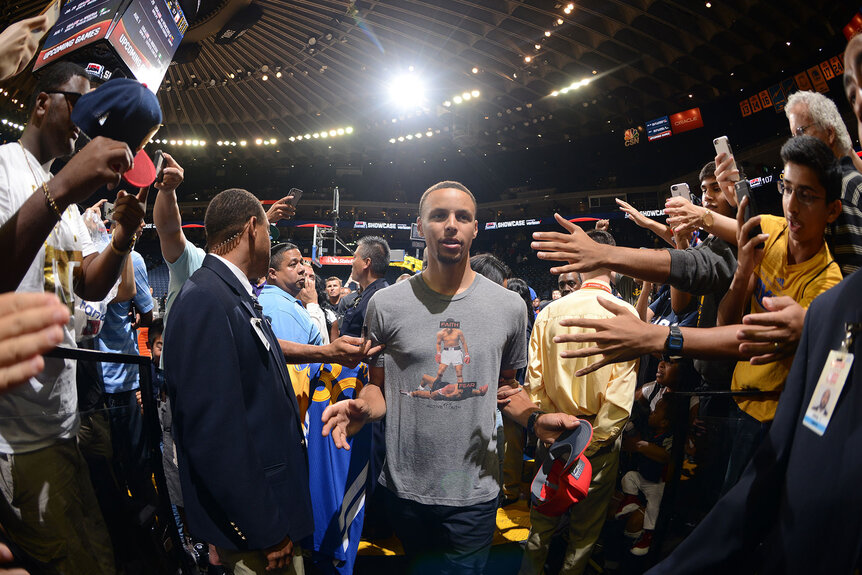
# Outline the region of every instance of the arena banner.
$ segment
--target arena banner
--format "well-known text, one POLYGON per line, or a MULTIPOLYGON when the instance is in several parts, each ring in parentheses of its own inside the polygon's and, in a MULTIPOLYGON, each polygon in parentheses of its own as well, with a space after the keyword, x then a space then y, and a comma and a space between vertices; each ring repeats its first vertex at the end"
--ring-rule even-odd
POLYGON ((673 114, 670 117, 671 128, 674 135, 703 127, 704 124, 701 112, 699 108, 694 108, 673 114))
POLYGON ((120 57, 132 72, 137 80, 145 84, 152 91, 156 93, 159 87, 188 26, 184 15, 177 0, 133 0, 109 35, 109 41, 120 57))
POLYGON ((116 16, 122 0, 68 0, 62 8, 59 18, 49 33, 32 71, 36 71, 48 64, 82 47, 105 38, 116 16))
POLYGON ((662 117, 646 122, 647 138, 649 142, 666 137, 671 136, 673 132, 672 133, 669 117, 667 116, 662 116, 662 117))

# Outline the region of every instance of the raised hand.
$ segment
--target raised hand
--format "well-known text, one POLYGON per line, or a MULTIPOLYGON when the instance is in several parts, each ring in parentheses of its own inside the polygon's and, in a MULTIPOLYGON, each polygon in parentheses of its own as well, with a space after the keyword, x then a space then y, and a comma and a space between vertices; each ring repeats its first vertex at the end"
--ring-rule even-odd
POLYGON ((570 272, 587 272, 602 267, 601 251, 603 246, 590 239, 580 227, 567 220, 558 214, 555 214, 555 220, 570 233, 546 232, 534 232, 533 237, 535 241, 531 243, 531 248, 538 251, 537 255, 540 259, 556 261, 568 261, 568 265, 551 268, 551 273, 557 275, 570 272))
POLYGON ((172 191, 177 189, 184 180, 184 170, 169 153, 163 153, 164 165, 162 181, 154 183, 154 187, 159 190, 172 191))
POLYGON ((122 174, 133 166, 133 155, 127 144, 100 136, 95 138, 74 155, 70 160, 50 182, 49 186, 56 201, 63 207, 85 201, 102 185, 107 185, 110 190, 118 185, 122 174))
POLYGON ((131 243, 131 238, 140 228, 146 212, 146 204, 149 191, 149 187, 144 187, 139 190, 138 194, 132 195, 121 190, 117 195, 113 215, 116 227, 113 233, 116 248, 122 251, 131 243))
POLYGON ((294 195, 289 195, 282 198, 273 204, 267 212, 267 219, 272 225, 283 219, 288 219, 294 216, 296 212, 295 207, 288 202, 293 199, 294 195))

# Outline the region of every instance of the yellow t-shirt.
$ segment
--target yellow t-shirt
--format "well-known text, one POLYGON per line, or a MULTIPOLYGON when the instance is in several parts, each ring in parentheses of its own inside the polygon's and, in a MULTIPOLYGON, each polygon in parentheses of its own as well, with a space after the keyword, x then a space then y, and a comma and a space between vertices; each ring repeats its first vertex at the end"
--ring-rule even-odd
MULTIPOLYGON (((762 304, 763 297, 789 296, 806 309, 817 296, 840 282, 842 278, 839 266, 834 261, 825 241, 819 252, 807 261, 791 265, 787 262, 788 240, 787 221, 782 217, 763 215, 761 223, 762 231, 770 235, 765 245, 764 257, 760 265, 755 268, 756 282, 750 304, 752 313, 761 313, 767 311, 762 304)), ((735 398, 741 409, 761 422, 771 421, 774 417, 779 397, 794 358, 790 357, 770 364, 755 366, 746 361, 738 362, 734 371, 732 385, 732 390, 757 389, 776 393, 761 399, 749 399, 743 396, 735 398)))

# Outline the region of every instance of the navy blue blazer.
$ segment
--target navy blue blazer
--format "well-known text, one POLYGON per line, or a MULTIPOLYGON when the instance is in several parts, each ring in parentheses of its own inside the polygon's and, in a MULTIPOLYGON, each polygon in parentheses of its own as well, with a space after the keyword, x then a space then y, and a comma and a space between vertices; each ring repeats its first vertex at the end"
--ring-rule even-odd
POLYGON ((165 335, 164 357, 182 489, 189 530, 197 537, 222 548, 241 550, 265 549, 289 536, 295 543, 314 532, 308 481, 308 462, 297 402, 278 341, 265 319, 260 322, 269 350, 254 329, 253 320, 264 317, 238 278, 219 259, 207 254, 202 265, 185 284, 174 302, 165 335))
POLYGON ((851 349, 855 359, 824 436, 819 436, 803 425, 802 421, 830 350, 838 349, 844 337, 844 322, 862 322, 862 273, 856 272, 814 300, 807 313, 802 337, 783 391, 772 427, 739 481, 715 506, 690 536, 665 560, 649 571, 648 575, 669 574, 755 573, 762 574, 849 574, 859 567, 862 548, 862 405, 862 332, 857 335, 851 349))

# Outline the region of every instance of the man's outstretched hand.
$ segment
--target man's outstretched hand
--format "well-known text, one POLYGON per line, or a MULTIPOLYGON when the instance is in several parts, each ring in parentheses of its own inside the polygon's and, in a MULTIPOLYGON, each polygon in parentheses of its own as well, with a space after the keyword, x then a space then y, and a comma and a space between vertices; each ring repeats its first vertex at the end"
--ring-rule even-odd
POLYGON ((579 343, 594 343, 593 347, 561 351, 560 356, 564 358, 581 358, 602 354, 602 359, 576 372, 575 376, 583 376, 609 364, 632 360, 646 354, 663 349, 667 334, 667 328, 643 322, 625 307, 606 298, 599 297, 597 300, 601 306, 615 314, 614 318, 604 319, 572 318, 562 319, 560 325, 568 327, 576 327, 595 330, 595 332, 560 334, 554 337, 554 343, 574 342, 579 343))
POLYGON ((350 399, 340 401, 326 408, 322 416, 323 427, 322 434, 325 438, 331 434, 336 447, 351 450, 347 439, 356 434, 368 420, 370 416, 367 402, 362 399, 350 399))
POLYGON ((747 356, 751 356, 750 363, 754 365, 766 364, 795 354, 801 336, 806 310, 789 296, 763 298, 763 304, 767 312, 746 315, 743 319, 745 326, 737 332, 737 338, 740 342, 739 351, 747 356))
POLYGON ((384 345, 373 345, 371 340, 364 340, 358 337, 346 336, 341 336, 330 343, 331 353, 328 359, 330 362, 339 364, 348 367, 354 367, 368 358, 379 354, 383 349, 384 345))
POLYGON ((602 249, 607 247, 595 242, 578 226, 555 213, 555 219, 569 233, 549 232, 534 232, 533 237, 535 241, 531 244, 532 249, 537 250, 538 259, 569 262, 568 265, 551 268, 551 273, 556 275, 571 272, 587 272, 602 267, 602 249))

